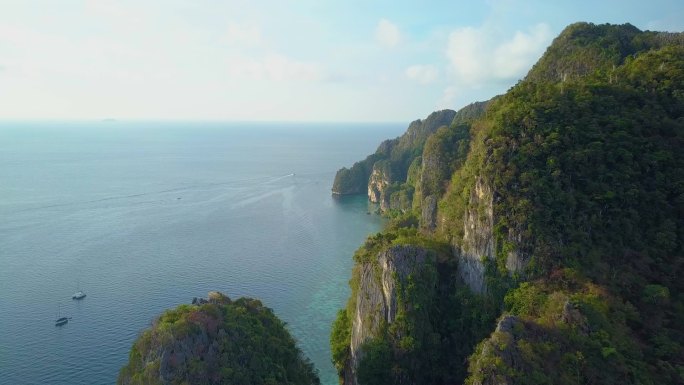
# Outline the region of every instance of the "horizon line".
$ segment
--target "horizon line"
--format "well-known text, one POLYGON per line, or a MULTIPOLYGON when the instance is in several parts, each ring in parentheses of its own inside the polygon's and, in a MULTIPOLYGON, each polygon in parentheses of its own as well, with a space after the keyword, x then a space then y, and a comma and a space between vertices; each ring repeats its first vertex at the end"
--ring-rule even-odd
POLYGON ((242 120, 220 119, 208 119, 188 118, 186 119, 166 118, 72 118, 0 118, 0 123, 101 123, 105 124, 128 123, 144 123, 148 122, 153 123, 230 123, 251 124, 268 123, 283 124, 287 123, 308 124, 386 124, 407 123, 403 120, 300 120, 242 120))

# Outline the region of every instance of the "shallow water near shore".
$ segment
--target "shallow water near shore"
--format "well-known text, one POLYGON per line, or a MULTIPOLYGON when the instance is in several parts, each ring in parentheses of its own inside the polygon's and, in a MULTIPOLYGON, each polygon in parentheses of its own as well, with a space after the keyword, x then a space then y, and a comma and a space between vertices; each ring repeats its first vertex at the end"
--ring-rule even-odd
POLYGON ((0 123, 0 317, 0 384, 113 384, 135 338, 162 311, 217 289, 232 297, 247 296, 258 298, 284 320, 306 355, 314 362, 325 385, 338 383, 329 357, 329 329, 336 312, 346 302, 353 252, 368 234, 379 230, 382 224, 379 217, 369 214, 365 196, 335 198, 329 193, 335 171, 373 152, 381 140, 401 134, 403 124, 181 123, 138 122, 94 123, 0 123), (72 318, 66 326, 54 327, 54 321, 58 313, 72 318), (88 295, 81 302, 70 299, 78 287, 88 295))

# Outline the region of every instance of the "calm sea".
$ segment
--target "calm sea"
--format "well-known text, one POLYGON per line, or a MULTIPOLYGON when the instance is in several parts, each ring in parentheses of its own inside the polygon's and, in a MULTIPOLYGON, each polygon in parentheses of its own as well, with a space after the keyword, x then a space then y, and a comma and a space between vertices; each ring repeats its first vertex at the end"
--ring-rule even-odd
POLYGON ((121 366, 125 364, 133 340, 162 311, 217 289, 232 297, 247 296, 259 298, 282 319, 319 370, 324 384, 338 383, 330 359, 328 339, 331 322, 347 297, 353 252, 368 234, 381 228, 379 217, 367 214, 366 198, 335 199, 329 194, 335 170, 373 152, 381 140, 401 134, 403 124, 290 124, 81 122, 77 123, 1 123, 0 131, 0 384, 113 384, 121 366), (66 326, 54 327, 56 314, 73 317, 66 326), (70 299, 78 287, 88 294, 82 302, 70 299))

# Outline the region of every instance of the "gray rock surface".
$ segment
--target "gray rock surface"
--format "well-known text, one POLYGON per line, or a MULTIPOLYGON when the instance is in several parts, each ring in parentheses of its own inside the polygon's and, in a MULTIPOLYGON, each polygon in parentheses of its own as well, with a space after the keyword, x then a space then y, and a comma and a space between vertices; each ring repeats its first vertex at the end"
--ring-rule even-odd
POLYGON ((459 261, 459 273, 464 282, 476 293, 484 293, 486 289, 484 278, 484 269, 483 258, 494 259, 494 250, 493 225, 494 221, 493 212, 493 192, 490 186, 479 177, 471 194, 469 205, 464 217, 464 235, 459 247, 456 251, 459 261))
POLYGON ((420 223, 422 228, 432 231, 436 228, 437 208, 437 197, 434 195, 430 195, 425 198, 421 206, 421 216, 420 223))

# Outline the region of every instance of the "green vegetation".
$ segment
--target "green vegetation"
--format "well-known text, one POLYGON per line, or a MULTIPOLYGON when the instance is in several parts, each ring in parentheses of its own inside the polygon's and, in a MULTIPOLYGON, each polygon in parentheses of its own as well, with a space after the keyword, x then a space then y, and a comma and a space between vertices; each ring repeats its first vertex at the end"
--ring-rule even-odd
POLYGON ((446 185, 453 171, 461 167, 465 160, 469 150, 470 131, 470 125, 465 123, 455 124, 449 127, 442 127, 429 137, 426 143, 423 154, 424 166, 421 181, 421 191, 424 196, 435 194, 440 195, 444 192, 446 185))
POLYGON ((359 383, 364 384, 389 385, 396 384, 392 374, 393 359, 391 347, 385 338, 375 338, 363 345, 364 353, 364 359, 359 363, 358 374, 359 383))
MULTIPOLYGON (((684 34, 643 32, 630 25, 596 25, 578 22, 566 28, 522 82, 488 103, 469 108, 460 118, 428 135, 420 152, 405 162, 408 179, 389 189, 406 215, 398 214, 383 232, 372 236, 355 255, 357 265, 376 261, 380 252, 394 245, 418 245, 438 254, 434 267, 420 270, 398 289, 398 315, 365 349, 374 352, 359 362, 359 384, 383 384, 389 372, 393 383, 546 384, 675 384, 684 382, 684 280, 680 279, 684 262, 684 34), (479 261, 487 291, 483 295, 472 294, 459 278, 460 249, 466 243, 465 219, 487 220, 487 205, 477 201, 478 190, 492 191, 481 198, 491 200, 491 234, 479 234, 491 237, 492 255, 479 261), (435 231, 418 230, 416 214, 427 196, 439 196, 435 231), (412 192, 412 210, 404 210, 412 192)), ((349 305, 345 322, 336 322, 336 332, 353 327, 349 305)), ((350 352, 335 357, 339 369, 348 364, 350 352)), ((353 301, 358 287, 352 278, 353 301)))
POLYGON ((198 305, 181 305, 175 309, 166 311, 156 320, 151 329, 145 330, 135 342, 131 350, 128 364, 121 369, 117 384, 123 384, 320 384, 317 374, 309 360, 304 357, 285 327, 284 323, 277 318, 269 308, 263 306, 259 300, 244 298, 233 301, 218 293, 212 293, 209 302, 198 305))
POLYGON ((339 374, 342 373, 344 369, 344 365, 350 357, 350 349, 351 329, 352 325, 347 310, 343 309, 338 311, 337 316, 333 324, 330 340, 332 356, 332 360, 339 374))
POLYGON ((356 162, 350 169, 344 168, 338 170, 334 180, 332 189, 333 193, 341 195, 360 194, 365 193, 367 190, 368 179, 371 173, 374 164, 378 157, 378 156, 374 154, 367 157, 364 161, 356 162))
POLYGON ((507 311, 517 315, 507 320, 513 324, 509 330, 501 327, 487 340, 479 345, 470 365, 469 384, 481 383, 492 371, 492 364, 496 367, 495 372, 515 384, 612 384, 635 383, 648 384, 677 383, 678 379, 661 372, 649 373, 643 350, 631 334, 628 324, 640 316, 633 305, 621 301, 609 294, 605 288, 594 284, 572 269, 554 271, 551 279, 523 283, 518 289, 509 292, 505 300, 507 311))

